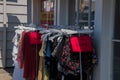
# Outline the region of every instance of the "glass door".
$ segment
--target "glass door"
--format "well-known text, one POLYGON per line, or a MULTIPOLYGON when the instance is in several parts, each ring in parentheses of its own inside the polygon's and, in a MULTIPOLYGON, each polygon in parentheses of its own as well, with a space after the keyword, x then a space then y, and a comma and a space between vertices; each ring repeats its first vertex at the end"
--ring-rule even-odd
POLYGON ((113 39, 114 37, 113 42, 113 57, 114 55, 113 60, 113 80, 120 80, 120 0, 116 0, 115 9, 115 23, 114 30, 113 39))

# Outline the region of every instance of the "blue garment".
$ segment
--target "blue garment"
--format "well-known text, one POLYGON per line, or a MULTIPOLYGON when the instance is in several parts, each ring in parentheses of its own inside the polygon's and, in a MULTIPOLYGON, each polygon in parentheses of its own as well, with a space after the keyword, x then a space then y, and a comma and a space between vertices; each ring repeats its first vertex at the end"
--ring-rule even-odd
POLYGON ((44 66, 45 66, 44 69, 47 74, 50 75, 50 71, 51 61, 51 51, 52 53, 51 49, 51 45, 52 45, 51 41, 47 40, 45 49, 44 56, 45 61, 44 66))
POLYGON ((47 39, 45 51, 45 56, 50 58, 51 56, 52 50, 51 52, 52 48, 51 50, 52 42, 48 40, 47 39))

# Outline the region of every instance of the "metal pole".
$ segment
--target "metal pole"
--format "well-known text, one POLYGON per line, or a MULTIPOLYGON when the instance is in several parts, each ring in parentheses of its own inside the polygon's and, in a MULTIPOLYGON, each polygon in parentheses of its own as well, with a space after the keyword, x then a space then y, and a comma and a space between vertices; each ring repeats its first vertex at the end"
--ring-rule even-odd
POLYGON ((34 10, 33 12, 34 4, 33 6, 34 2, 35 1, 31 0, 31 23, 34 23, 34 17, 33 19, 34 13, 33 15, 34 10))
POLYGON ((80 80, 83 80, 82 69, 82 53, 80 51, 79 55, 80 61, 80 80))
POLYGON ((2 53, 3 51, 3 62, 2 60, 3 64, 4 69, 6 66, 6 22, 7 24, 6 20, 6 16, 7 18, 6 13, 6 0, 3 0, 3 46, 2 51, 3 49, 2 53))
POLYGON ((54 25, 58 25, 57 22, 57 15, 58 17, 57 12, 57 8, 58 8, 57 4, 58 0, 54 0, 54 25))
MULTIPOLYGON (((75 6, 76 16, 76 26, 79 26, 80 20, 81 11, 80 10, 81 0, 76 0, 75 6)), ((80 59, 80 80, 82 80, 82 62, 81 51, 79 54, 79 59, 80 57, 79 61, 80 59)), ((80 37, 80 34, 79 35, 80 37)))
POLYGON ((79 26, 80 14, 80 8, 79 10, 80 6, 79 8, 80 4, 81 1, 80 0, 76 0, 75 5, 76 18, 76 19, 75 23, 76 21, 76 26, 79 26))
POLYGON ((88 19, 88 26, 90 30, 91 24, 91 12, 92 4, 92 0, 89 0, 89 6, 88 19))

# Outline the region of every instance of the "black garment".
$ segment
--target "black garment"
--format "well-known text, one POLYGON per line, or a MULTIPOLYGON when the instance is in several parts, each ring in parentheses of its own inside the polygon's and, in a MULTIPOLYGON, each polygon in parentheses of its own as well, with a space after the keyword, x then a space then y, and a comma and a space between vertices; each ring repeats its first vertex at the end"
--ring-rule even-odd
POLYGON ((50 80, 58 80, 58 75, 57 62, 59 61, 55 60, 57 59, 51 56, 51 60, 50 63, 51 61, 50 70, 50 80))
POLYGON ((52 49, 53 47, 52 52, 52 56, 56 58, 58 60, 59 60, 63 51, 63 47, 65 43, 65 38, 67 37, 64 36, 63 35, 59 41, 56 39, 58 38, 54 39, 53 45, 52 49))
MULTIPOLYGON (((65 75, 65 80, 80 80, 80 75, 75 75, 77 76, 69 74, 66 76, 65 75)), ((82 72, 83 77, 82 75, 83 80, 87 80, 87 76, 89 76, 84 72, 82 72)))

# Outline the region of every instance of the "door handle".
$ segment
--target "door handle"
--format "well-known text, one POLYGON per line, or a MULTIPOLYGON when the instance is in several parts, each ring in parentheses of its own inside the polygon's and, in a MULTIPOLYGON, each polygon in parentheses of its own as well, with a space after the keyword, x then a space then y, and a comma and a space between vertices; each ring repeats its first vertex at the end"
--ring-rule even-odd
POLYGON ((111 41, 116 42, 120 42, 120 39, 114 39, 111 41))

